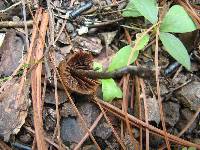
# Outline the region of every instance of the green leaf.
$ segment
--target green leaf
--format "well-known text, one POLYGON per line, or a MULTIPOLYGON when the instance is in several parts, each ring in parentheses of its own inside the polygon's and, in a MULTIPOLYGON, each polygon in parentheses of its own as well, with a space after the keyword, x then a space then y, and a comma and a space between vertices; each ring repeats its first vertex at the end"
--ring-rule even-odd
MULTIPOLYGON (((127 66, 128 60, 131 53, 132 47, 129 45, 128 45, 124 47, 118 51, 112 59, 111 63, 108 68, 108 71, 113 71, 123 67, 127 66)), ((135 51, 135 53, 134 53, 132 58, 131 59, 131 63, 132 63, 137 59, 139 52, 140 51, 135 51)))
MULTIPOLYGON (((118 87, 113 79, 102 79, 101 82, 102 86, 103 98, 104 101, 110 102, 115 98, 122 98, 122 92, 120 88, 118 87)), ((103 71, 103 67, 101 63, 95 62, 93 62, 93 69, 99 71, 97 72, 101 71, 99 72, 103 71)))
POLYGON ((171 7, 164 18, 162 24, 161 22, 160 31, 163 32, 168 32, 181 33, 190 32, 196 30, 197 28, 196 26, 190 17, 187 13, 182 6, 178 5, 175 5, 171 7))
POLYGON ((104 71, 103 70, 103 68, 102 64, 97 62, 93 62, 93 69, 98 72, 104 71))
POLYGON ((130 0, 122 14, 122 16, 127 17, 137 17, 142 16, 139 12, 135 7, 133 3, 133 0, 130 0))
POLYGON ((194 147, 189 147, 188 150, 196 150, 196 148, 194 147))
POLYGON ((153 24, 155 24, 158 20, 158 16, 157 18, 158 13, 158 9, 156 0, 133 0, 133 3, 135 7, 140 13, 141 14, 148 20, 153 24))
POLYGON ((182 150, 187 150, 187 147, 183 147, 185 148, 182 148, 182 150))
POLYGON ((169 33, 160 32, 162 33, 160 33, 160 38, 167 52, 175 59, 186 68, 189 70, 190 70, 191 64, 189 55, 185 47, 179 39, 173 35, 169 33))
MULTIPOLYGON (((121 68, 127 66, 128 60, 130 56, 132 49, 133 48, 129 45, 128 45, 124 47, 118 51, 112 59, 111 63, 108 68, 108 71, 113 71, 121 68)), ((143 49, 148 43, 149 39, 149 35, 145 35, 141 40, 137 46, 135 50, 135 53, 134 53, 132 58, 131 59, 130 64, 132 64, 137 58, 139 54, 139 50, 143 49)), ((138 38, 141 35, 137 35, 137 40, 138 38)))
MULTIPOLYGON (((150 37, 147 33, 146 35, 143 35, 145 36, 141 39, 136 48, 136 50, 141 50, 148 44, 150 37)), ((136 41, 139 40, 139 39, 142 35, 144 33, 139 33, 137 34, 136 35, 136 41)))
POLYGON ((109 102, 110 102, 115 98, 122 98, 122 92, 120 88, 118 87, 113 79, 103 79, 101 80, 102 84, 103 100, 109 102))

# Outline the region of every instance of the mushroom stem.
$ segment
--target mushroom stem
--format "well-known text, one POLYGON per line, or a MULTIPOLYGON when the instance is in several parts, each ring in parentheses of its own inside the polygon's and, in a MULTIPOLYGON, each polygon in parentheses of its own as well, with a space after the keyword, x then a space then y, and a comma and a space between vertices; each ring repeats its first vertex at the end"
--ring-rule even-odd
POLYGON ((76 75, 77 76, 83 76, 93 79, 102 79, 117 78, 121 77, 125 74, 131 73, 129 74, 133 75, 136 75, 142 78, 150 78, 154 76, 155 72, 154 70, 149 68, 137 66, 126 66, 128 67, 124 67, 118 70, 111 72, 99 72, 92 70, 75 69, 71 69, 71 73, 76 75))

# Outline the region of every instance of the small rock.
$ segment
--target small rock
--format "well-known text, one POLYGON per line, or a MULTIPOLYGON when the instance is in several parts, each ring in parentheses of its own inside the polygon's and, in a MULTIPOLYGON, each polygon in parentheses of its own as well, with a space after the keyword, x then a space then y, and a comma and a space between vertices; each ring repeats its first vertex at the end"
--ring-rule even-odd
POLYGON ((57 51, 55 57, 56 55, 55 63, 56 61, 56 66, 60 66, 59 65, 62 60, 64 60, 64 56, 58 52, 57 51))
POLYGON ((13 16, 12 19, 15 23, 16 22, 20 21, 20 18, 17 16, 13 16))
POLYGON ((61 43, 67 45, 65 44, 69 44, 68 38, 67 37, 65 33, 63 32, 62 32, 59 37, 58 41, 61 42, 61 43))
POLYGON ((169 91, 166 85, 161 83, 160 86, 160 94, 163 95, 167 94, 169 91))
MULTIPOLYGON (((45 99, 45 103, 50 104, 56 104, 55 95, 55 94, 54 90, 48 89, 46 90, 45 99)), ((67 101, 68 99, 64 91, 60 90, 57 91, 58 95, 58 100, 59 104, 61 104, 67 101)))
POLYGON ((46 130, 47 131, 54 131, 54 130, 56 126, 56 111, 53 109, 49 107, 45 107, 44 112, 44 127, 46 130))
MULTIPOLYGON (((62 121, 61 122, 61 137, 64 143, 67 145, 75 143, 77 144, 83 137, 85 135, 86 131, 79 117, 63 117, 62 121)), ((90 127, 93 123, 99 114, 99 110, 95 104, 89 102, 81 101, 79 103, 78 101, 77 107, 80 113, 83 117, 86 123, 87 123, 87 127, 90 127)))
POLYGON ((85 120, 88 124, 88 126, 89 128, 98 116, 100 112, 100 111, 97 106, 93 103, 89 102, 87 102, 81 101, 83 102, 78 102, 77 107, 79 111, 82 115, 85 120))
MULTIPOLYGON (((180 130, 182 130, 191 119, 195 113, 196 112, 192 111, 188 108, 185 108, 181 110, 181 116, 179 122, 178 122, 176 127, 180 130)), ((191 133, 193 129, 194 130, 196 128, 197 122, 197 118, 186 132, 187 133, 191 133)))
POLYGON ((65 46, 60 48, 61 54, 63 54, 65 56, 70 53, 70 52, 72 49, 72 45, 68 45, 70 46, 65 46))
POLYGON ((112 31, 114 32, 105 32, 98 34, 101 36, 102 36, 103 39, 106 45, 110 45, 114 39, 115 35, 116 37, 117 31, 112 31))
POLYGON ((139 138, 140 134, 138 129, 137 128, 133 128, 134 138, 139 138))
POLYGON ((111 136, 108 140, 104 140, 107 146, 105 149, 106 150, 119 150, 120 148, 120 146, 115 137, 111 136))
POLYGON ((66 23, 66 28, 69 33, 73 33, 74 31, 74 26, 70 23, 66 23))
POLYGON ((96 136, 104 140, 108 139, 112 134, 112 130, 106 122, 104 122, 100 124, 95 128, 94 132, 95 136, 96 136))
MULTIPOLYGON (((148 120, 151 121, 155 121, 158 125, 160 121, 160 116, 158 102, 155 98, 148 98, 146 102, 147 103, 148 115, 148 120)), ((145 118, 144 113, 142 114, 143 118, 145 118)), ((143 110, 142 112, 144 112, 143 110)), ((144 108, 143 109, 144 111, 144 108)))
POLYGON ((64 117, 69 117, 67 116, 75 117, 78 115, 74 112, 73 107, 71 103, 65 103, 62 107, 60 113, 61 116, 64 117))
POLYGON ((152 150, 158 150, 159 148, 159 144, 160 146, 163 142, 164 144, 163 138, 160 137, 156 135, 152 134, 150 134, 149 140, 150 146, 152 150))
POLYGON ((88 27, 83 26, 82 25, 80 29, 77 29, 79 35, 82 35, 88 33, 88 27))
POLYGON ((190 108, 192 110, 197 110, 200 106, 200 82, 195 81, 193 82, 192 82, 183 87, 177 92, 176 91, 176 96, 182 104, 186 107, 190 108))
POLYGON ((32 136, 28 133, 22 135, 21 134, 19 138, 21 142, 26 144, 30 144, 33 140, 32 136))
POLYGON ((178 84, 182 84, 186 82, 187 82, 188 79, 187 76, 181 73, 179 73, 177 77, 172 80, 172 82, 174 85, 178 84))
POLYGON ((135 145, 131 144, 130 137, 130 136, 126 134, 125 137, 124 141, 126 142, 124 142, 127 149, 130 150, 137 150, 138 147, 139 149, 139 142, 135 140, 135 142, 134 140, 135 145), (137 148, 136 146, 137 144, 137 148))
POLYGON ((86 50, 91 52, 95 54, 97 54, 101 53, 101 51, 103 48, 102 43, 101 45, 101 40, 99 38, 95 37, 89 37, 85 38, 80 36, 76 36, 73 40, 75 46, 82 49, 82 50, 86 50))
POLYGON ((96 146, 94 145, 87 145, 83 147, 82 150, 97 150, 96 146))
POLYGON ((165 102, 167 103, 163 103, 163 109, 165 118, 165 122, 170 126, 172 127, 176 124, 179 119, 180 115, 179 111, 180 107, 180 105, 176 103, 172 102, 165 102))
POLYGON ((68 117, 69 118, 64 118, 61 122, 61 138, 66 145, 69 146, 70 144, 77 143, 81 140, 84 135, 83 131, 81 127, 82 127, 81 125, 77 123, 77 119, 76 118, 72 118, 68 117))

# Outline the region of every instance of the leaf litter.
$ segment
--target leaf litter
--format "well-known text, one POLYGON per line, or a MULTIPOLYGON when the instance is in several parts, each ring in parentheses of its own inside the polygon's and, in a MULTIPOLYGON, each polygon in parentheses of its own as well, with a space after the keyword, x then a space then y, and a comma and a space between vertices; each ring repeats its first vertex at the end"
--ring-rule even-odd
POLYGON ((99 1, 91 0, 87 1, 71 0, 62 1, 58 0, 36 1, 32 3, 21 1, 4 1, 0 3, 0 17, 2 21, 0 25, 0 112, 0 136, 2 140, 0 146, 15 149, 32 148, 36 147, 41 150, 46 149, 87 149, 95 147, 97 149, 135 149, 139 147, 145 149, 154 149, 178 146, 183 148, 190 147, 200 148, 199 138, 199 118, 198 114, 200 110, 199 91, 199 66, 200 62, 199 43, 199 31, 195 29, 199 27, 200 22, 199 15, 199 4, 195 1, 177 1, 177 5, 166 1, 138 0, 132 0, 128 2, 123 0, 107 0, 99 1), (166 9, 162 24, 158 21, 159 11, 158 6, 166 9), (158 52, 158 63, 160 67, 155 71, 154 61, 157 61, 154 52, 158 52), (154 81, 160 70, 159 78, 160 85, 154 81), (157 45, 156 36, 162 40, 157 45), (99 63, 94 70, 93 63, 99 63), (172 33, 183 33, 190 32, 181 35, 172 33), (162 107, 158 102, 160 96, 162 107), (157 30, 160 24, 160 35, 157 30), (48 19, 42 18, 46 14, 48 19), (25 141, 23 137, 28 137, 25 141))

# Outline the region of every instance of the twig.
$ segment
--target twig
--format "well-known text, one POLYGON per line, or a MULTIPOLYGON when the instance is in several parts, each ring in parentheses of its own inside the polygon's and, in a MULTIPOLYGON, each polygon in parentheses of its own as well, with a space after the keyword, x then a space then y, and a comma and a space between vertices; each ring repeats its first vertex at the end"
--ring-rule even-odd
POLYGON ((177 0, 179 4, 183 6, 189 13, 198 27, 199 29, 200 27, 200 17, 196 14, 195 10, 189 5, 189 7, 187 2, 185 2, 185 0, 184 1, 180 0, 177 0))
MULTIPOLYGON (((42 103, 41 96, 41 79, 42 65, 41 63, 37 65, 37 67, 32 70, 31 79, 32 95, 33 105, 34 119, 35 133, 36 137, 37 145, 38 150, 47 150, 47 148, 46 144, 44 140, 43 126, 42 111, 41 107, 42 103)), ((43 12, 41 24, 40 28, 41 34, 39 37, 35 50, 32 56, 33 56, 33 59, 37 61, 38 60, 42 57, 43 53, 44 44, 43 41, 45 38, 46 33, 47 29, 48 21, 48 13, 44 12, 43 12)))
MULTIPOLYGON (((125 113, 126 124, 127 126, 130 137, 130 141, 132 145, 135 145, 135 148, 138 149, 136 142, 135 144, 135 139, 131 131, 133 130, 130 125, 130 123, 128 117, 128 98, 127 100, 129 93, 128 95, 129 90, 128 86, 129 87, 128 83, 130 78, 130 74, 128 74, 123 76, 124 77, 123 80, 124 78, 123 87, 123 98, 122 109, 125 113)), ((127 30, 125 29, 124 28, 125 34, 125 35, 130 45, 131 41, 131 38, 127 30)))
MULTIPOLYGON (((27 56, 26 60, 23 61, 27 64, 31 63, 30 62, 30 61, 32 53, 33 48, 35 43, 34 44, 37 33, 37 30, 36 30, 40 20, 42 11, 43 10, 39 9, 36 11, 35 17, 36 15, 36 19, 35 24, 33 27, 31 40, 30 47, 29 47, 27 56)), ((28 68, 25 68, 25 69, 21 78, 20 85, 21 85, 19 89, 18 90, 18 94, 17 99, 19 99, 20 98, 24 83, 25 83, 26 76, 27 74, 28 68)))
MULTIPOLYGON (((191 126, 198 116, 200 111, 200 107, 199 107, 196 112, 192 117, 190 120, 181 131, 177 136, 179 137, 183 135, 191 126)), ((162 145, 160 149, 165 149, 166 145, 162 145)))
MULTIPOLYGON (((141 78, 140 81, 143 97, 144 108, 145 114, 145 120, 146 124, 150 124, 148 122, 148 111, 147 104, 147 100, 145 92, 145 85, 143 80, 141 78)), ((146 128, 146 150, 149 150, 149 129, 146 128)))
POLYGON ((123 150, 127 149, 126 148, 124 144, 121 140, 114 128, 111 123, 103 108, 101 104, 99 103, 98 98, 97 100, 95 96, 94 99, 96 103, 99 107, 103 114, 106 120, 113 132, 115 137, 116 137, 116 138, 118 142, 121 146, 123 150))
POLYGON ((198 116, 200 111, 200 107, 199 107, 196 112, 192 117, 190 120, 186 125, 181 131, 178 135, 178 137, 182 136, 189 128, 196 119, 198 116))
POLYGON ((55 44, 59 38, 65 27, 67 22, 67 20, 65 19, 62 24, 61 28, 53 44, 54 46, 55 44))
POLYGON ((136 48, 144 36, 150 32, 153 28, 160 24, 160 22, 159 22, 155 24, 148 29, 144 32, 142 34, 136 41, 134 47, 133 46, 128 60, 127 66, 128 65, 129 65, 133 56, 136 49, 136 48))
POLYGON ((155 61, 156 73, 156 77, 157 91, 157 95, 159 107, 160 116, 163 130, 164 130, 165 139, 167 147, 168 150, 171 150, 170 145, 167 134, 166 130, 165 121, 164 115, 163 112, 163 108, 161 99, 160 90, 159 77, 159 73, 158 58, 158 44, 159 28, 157 28, 156 36, 156 40, 155 53, 155 61))
MULTIPOLYGON (((101 149, 97 143, 94 137, 88 128, 86 123, 78 110, 73 100, 70 95, 70 94, 67 89, 64 85, 63 81, 56 67, 56 66, 55 62, 51 62, 53 63, 53 68, 56 73, 57 73, 58 77, 61 82, 61 84, 62 84, 66 94, 69 100, 73 107, 73 109, 76 113, 80 119, 83 124, 83 125, 87 132, 90 136, 90 137, 98 149, 98 150, 102 150, 101 149)), ((51 55, 50 53, 49 57, 50 55, 51 60, 53 60, 52 56, 51 55)))
MULTIPOLYGON (((55 143, 49 139, 45 137, 45 139, 48 143, 52 145, 58 149, 59 149, 59 146, 55 143)), ((33 134, 35 134, 35 131, 30 128, 31 127, 24 126, 25 130, 26 129, 33 134)))
MULTIPOLYGON (((136 101, 138 104, 139 118, 141 121, 142 119, 142 110, 141 105, 140 92, 140 88, 141 90, 140 85, 140 80, 136 75, 135 79, 136 83, 135 87, 136 85, 136 101)), ((143 148, 143 135, 142 126, 139 126, 140 130, 139 129, 140 135, 140 140, 139 138, 140 146, 140 150, 144 149, 143 148)))
MULTIPOLYGON (((21 0, 23 9, 23 18, 25 29, 25 33, 26 37, 25 41, 24 41, 27 48, 29 47, 28 33, 28 29, 26 17, 25 3, 25 1, 23 0, 21 0)), ((22 51, 22 61, 24 58, 23 57, 24 51, 22 51)))
POLYGON ((0 10, 0 13, 4 13, 9 10, 12 9, 17 6, 21 4, 23 2, 20 1, 16 3, 7 8, 3 10, 0 10))
POLYGON ((128 81, 129 83, 130 74, 124 76, 123 91, 123 97, 122 110, 124 111, 125 115, 125 120, 128 131, 129 132, 131 145, 135 145, 136 147, 137 150, 138 148, 136 142, 135 144, 135 139, 132 133, 132 129, 133 130, 130 124, 130 122, 128 118, 128 95, 129 90, 128 86, 129 88, 128 81))
MULTIPOLYGON (((59 146, 59 149, 61 150, 62 148, 62 143, 60 135, 61 134, 60 131, 60 116, 59 109, 58 105, 59 105, 58 93, 57 89, 58 91, 57 82, 57 78, 55 70, 54 73, 54 78, 55 92, 56 107, 56 115, 57 121, 56 122, 57 134, 57 138, 59 146)), ((53 61, 55 62, 56 61, 55 54, 55 50, 53 53, 53 59, 54 57, 53 61)))
POLYGON ((33 21, 32 20, 28 20, 28 22, 27 20, 25 24, 24 21, 1 21, 0 24, 0 28, 24 28, 26 23, 27 27, 32 27, 33 23, 33 21))
POLYGON ((26 11, 25 0, 21 0, 23 8, 23 15, 24 21, 23 19, 25 28, 26 39, 26 43, 28 49, 29 46, 28 33, 28 28, 26 16, 27 16, 26 11))
MULTIPOLYGON (((93 130, 94 130, 98 123, 101 119, 103 117, 103 113, 101 113, 94 122, 92 126, 91 126, 89 130, 90 130, 91 133, 93 130)), ((84 142, 89 136, 89 135, 87 132, 85 135, 81 140, 76 146, 74 149, 75 150, 81 149, 80 148, 81 146, 84 142)))
MULTIPOLYGON (((149 124, 147 124, 144 122, 129 114, 128 113, 128 117, 129 119, 131 124, 137 126, 137 127, 141 126, 145 129, 146 128, 148 128, 152 133, 157 134, 164 137, 165 135, 164 131, 162 131, 162 130, 155 127, 149 124)), ((106 102, 104 102, 104 101, 97 98, 94 99, 96 100, 91 100, 96 103, 97 103, 97 100, 101 105, 101 106, 109 112, 113 114, 117 117, 118 117, 125 121, 125 115, 123 111, 116 107, 106 102)), ((182 139, 176 136, 172 135, 168 133, 166 133, 170 141, 174 142, 175 143, 180 144, 184 146, 188 146, 189 148, 189 146, 196 147, 198 149, 200 149, 200 145, 196 144, 193 143, 182 139)))
POLYGON ((133 66, 128 66, 123 68, 122 68, 116 71, 110 72, 99 72, 91 70, 75 69, 71 68, 71 73, 72 73, 78 76, 87 76, 88 78, 97 79, 102 79, 117 78, 121 77, 126 74, 136 75, 140 77, 146 78, 150 78, 154 75, 154 71, 151 69, 143 67, 133 66))
POLYGON ((123 20, 125 18, 120 18, 118 19, 105 22, 97 23, 96 23, 92 25, 88 25, 88 28, 96 28, 105 26, 118 22, 123 20))

